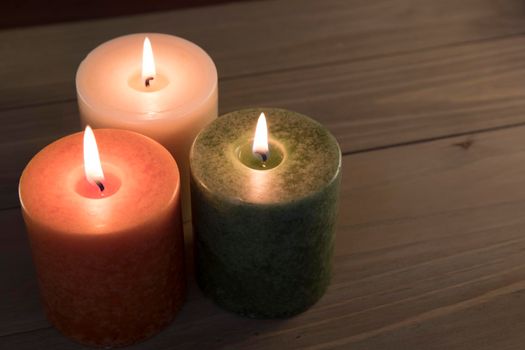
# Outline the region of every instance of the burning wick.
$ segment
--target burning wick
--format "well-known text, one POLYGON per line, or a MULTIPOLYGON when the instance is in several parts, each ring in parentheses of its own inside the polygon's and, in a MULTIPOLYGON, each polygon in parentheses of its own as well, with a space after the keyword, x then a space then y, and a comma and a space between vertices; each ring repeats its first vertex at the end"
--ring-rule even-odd
POLYGON ((97 185, 101 192, 103 192, 105 189, 104 184, 103 186, 102 182, 98 181, 95 181, 96 186, 97 185))
POLYGON ((261 113, 258 120, 255 133, 254 140, 252 148, 252 153, 260 157, 264 163, 267 161, 269 152, 268 141, 268 133, 266 119, 264 113, 261 113))
POLYGON ((266 153, 258 152, 254 152, 258 155, 259 155, 263 162, 266 162, 268 158, 266 153))
POLYGON ((153 52, 149 38, 146 37, 144 41, 143 47, 142 68, 141 76, 145 83, 145 87, 149 87, 151 83, 150 82, 155 79, 156 74, 156 70, 154 57, 153 52))
POLYGON ((83 149, 84 155, 84 167, 85 177, 89 183, 93 185, 97 185, 101 192, 105 191, 105 187, 103 184, 104 179, 104 175, 101 164, 98 150, 95 137, 93 132, 90 126, 86 126, 84 134, 84 145, 83 149))

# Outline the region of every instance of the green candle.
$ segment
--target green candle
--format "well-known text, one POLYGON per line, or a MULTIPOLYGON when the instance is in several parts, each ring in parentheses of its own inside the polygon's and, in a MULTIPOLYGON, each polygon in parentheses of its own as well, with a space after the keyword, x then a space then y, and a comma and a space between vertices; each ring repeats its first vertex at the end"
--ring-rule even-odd
MULTIPOLYGON (((193 227, 195 234, 195 255, 197 280, 204 293, 224 308, 250 317, 273 318, 290 316, 303 311, 316 302, 323 294, 330 280, 338 194, 341 172, 341 153, 335 138, 319 123, 298 113, 281 109, 261 108, 241 110, 227 114, 214 121, 197 136, 190 154, 193 227), (262 111, 266 115, 268 127, 268 149, 263 145, 253 145, 256 126, 262 111)), ((256 139, 265 141, 265 130, 261 131, 256 139)))

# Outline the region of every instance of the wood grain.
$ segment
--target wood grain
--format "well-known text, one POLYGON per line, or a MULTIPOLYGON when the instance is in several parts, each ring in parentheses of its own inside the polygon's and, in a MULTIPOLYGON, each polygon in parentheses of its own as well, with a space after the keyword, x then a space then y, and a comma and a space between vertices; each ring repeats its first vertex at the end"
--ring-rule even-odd
POLYGON ((307 69, 265 74, 261 76, 240 78, 221 82, 222 97, 220 107, 227 111, 249 106, 276 106, 301 111, 314 117, 327 126, 336 136, 344 152, 355 152, 379 147, 447 136, 525 122, 525 35, 509 38, 368 59, 364 61, 350 62, 307 69))
MULTIPOLYGON (((265 74, 259 76, 220 80, 220 108, 222 113, 249 106, 274 106, 300 111, 317 119, 333 132, 345 153, 353 152, 471 132, 525 123, 525 35, 510 38, 436 49, 328 66, 265 74)), ((60 137, 80 130, 76 100, 7 110, 0 113, 0 121, 3 127, 0 155, 5 161, 4 172, 0 174, 0 208, 16 206, 18 202, 17 185, 20 174, 28 160, 48 143, 60 137), (15 149, 18 157, 9 157, 15 149)))
MULTIPOLYGON (((180 349, 203 348, 282 349, 287 348, 323 349, 334 348, 349 349, 521 349, 524 320, 521 310, 525 307, 525 261, 522 256, 525 248, 523 207, 525 203, 525 141, 525 126, 509 129, 345 156, 341 208, 336 248, 334 281, 323 299, 308 312, 288 320, 274 321, 247 320, 220 310, 203 297, 192 282, 188 302, 174 323, 160 335, 131 349, 168 349, 176 345, 180 349)), ((0 328, 23 333, 0 337, 0 348, 32 349, 38 343, 42 348, 65 349, 81 348, 50 330, 40 314, 23 304, 37 305, 33 275, 27 272, 18 277, 14 285, 28 285, 26 295, 0 293, 0 310, 10 315, 18 315, 18 324, 1 318, 0 328)), ((19 223, 8 239, 20 253, 10 255, 1 266, 29 266, 28 250, 17 209, 0 212, 0 220, 19 223)))
POLYGON ((2 348, 2 336, 16 332, 20 330, 35 329, 40 327, 47 322, 43 313, 38 295, 37 282, 29 246, 29 242, 25 231, 20 209, 0 211, 0 224, 3 229, 0 238, 1 253, 0 258, 0 295, 2 299, 0 303, 0 348, 2 348))
POLYGON ((518 0, 499 1, 495 0, 399 0, 395 1, 339 0, 313 1, 291 0, 246 2, 169 12, 119 18, 1 31, 0 37, 0 109, 73 99, 75 95, 74 80, 76 70, 83 57, 97 45, 114 37, 135 32, 160 32, 176 34, 195 42, 207 50, 216 62, 220 77, 229 78, 299 68, 312 67, 449 45, 497 38, 525 32, 524 3, 518 0))
POLYGON ((310 310, 288 320, 248 320, 221 310, 201 295, 190 272, 189 300, 173 324, 157 336, 130 349, 368 349, 408 350, 523 349, 525 325, 525 236, 525 183, 525 3, 520 0, 377 0, 278 1, 274 0, 231 4, 114 19, 0 31, 0 157, 3 163, 0 181, 0 349, 82 349, 59 334, 46 322, 38 298, 37 284, 18 204, 17 189, 19 174, 29 159, 47 143, 79 129, 74 84, 74 73, 84 54, 103 41, 131 32, 156 31, 181 35, 202 45, 215 59, 220 73, 220 107, 222 113, 246 106, 263 105, 294 109, 318 119, 336 135, 345 153, 336 247, 334 280, 324 298, 310 310))
POLYGON ((177 0, 176 2, 167 0, 157 0, 153 2, 146 2, 139 0, 116 0, 109 2, 102 0, 93 0, 89 1, 81 0, 57 0, 50 2, 44 3, 38 0, 25 0, 22 4, 14 1, 4 2, 0 19, 0 28, 19 27, 23 26, 49 24, 50 23, 80 20, 145 13, 155 11, 164 11, 180 8, 200 6, 221 3, 229 0, 177 0))

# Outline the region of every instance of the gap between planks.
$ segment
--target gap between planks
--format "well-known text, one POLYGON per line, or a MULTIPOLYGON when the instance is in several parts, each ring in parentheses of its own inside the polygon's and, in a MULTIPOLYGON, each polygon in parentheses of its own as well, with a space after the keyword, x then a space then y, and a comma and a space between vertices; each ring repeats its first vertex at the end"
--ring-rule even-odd
MULTIPOLYGON (((429 51, 439 50, 487 42, 492 42, 525 36, 525 32, 514 33, 487 38, 482 38, 467 40, 459 42, 437 45, 388 53, 384 53, 347 59, 336 60, 304 65, 300 65, 279 69, 271 69, 242 74, 234 74, 223 77, 219 77, 219 84, 222 82, 229 82, 241 79, 252 78, 268 75, 292 72, 298 72, 325 67, 335 67, 344 65, 372 60, 397 57, 429 51)), ((73 102, 77 100, 76 96, 71 98, 53 99, 38 103, 0 107, 0 112, 29 108, 40 107, 57 104, 73 102)), ((350 154, 363 152, 376 149, 373 148, 354 151, 344 154, 350 154)), ((386 148, 399 145, 404 145, 404 143, 394 145, 386 146, 386 148)), ((452 136, 459 136, 460 134, 449 135, 452 136)))
MULTIPOLYGON (((466 132, 450 134, 448 135, 410 141, 399 143, 391 144, 363 149, 358 149, 358 150, 342 152, 342 157, 365 153, 370 152, 380 151, 393 148, 399 147, 403 147, 426 143, 453 138, 464 136, 478 135, 480 134, 494 132, 502 130, 525 126, 525 122, 521 122, 523 123, 518 123, 507 125, 490 128, 480 129, 466 132)), ((0 211, 5 211, 20 208, 20 204, 19 205, 0 208, 0 211)), ((458 143, 457 146, 461 147, 465 147, 462 143, 458 143)), ((468 140, 464 142, 468 142, 468 140)))

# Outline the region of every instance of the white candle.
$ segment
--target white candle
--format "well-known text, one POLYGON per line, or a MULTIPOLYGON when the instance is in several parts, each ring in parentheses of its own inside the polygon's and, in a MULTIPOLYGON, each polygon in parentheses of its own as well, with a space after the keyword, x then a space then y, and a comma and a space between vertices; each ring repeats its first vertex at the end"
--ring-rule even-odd
POLYGON ((117 38, 102 44, 89 53, 79 66, 76 77, 77 96, 82 124, 98 128, 116 128, 132 130, 148 136, 156 140, 166 147, 176 159, 181 171, 183 211, 185 220, 190 218, 189 197, 189 150, 196 135, 204 126, 217 117, 218 105, 217 71, 212 59, 198 46, 184 39, 166 34, 143 33, 129 35, 117 38), (144 42, 147 37, 150 43, 144 42))

